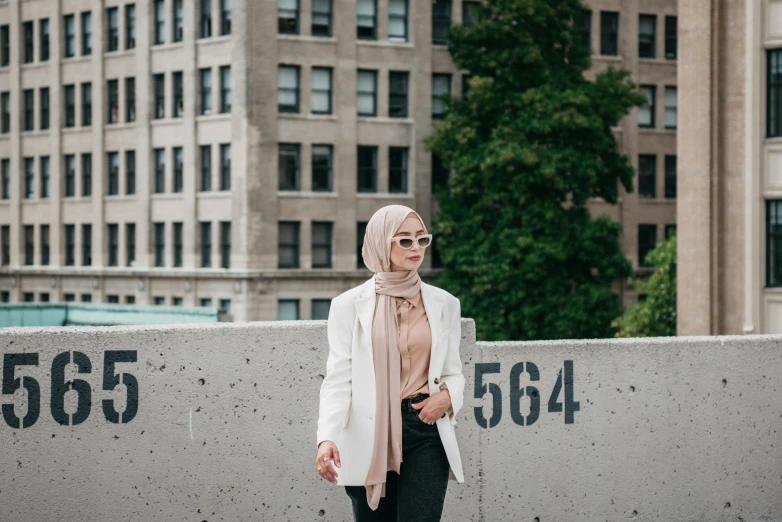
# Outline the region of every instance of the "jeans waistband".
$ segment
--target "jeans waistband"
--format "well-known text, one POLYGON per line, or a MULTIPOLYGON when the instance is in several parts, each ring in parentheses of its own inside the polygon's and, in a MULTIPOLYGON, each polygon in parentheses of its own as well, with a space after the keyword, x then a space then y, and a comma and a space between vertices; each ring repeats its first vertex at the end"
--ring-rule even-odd
POLYGON ((423 393, 414 396, 402 399, 401 406, 402 412, 418 412, 418 410, 414 410, 410 405, 420 402, 429 397, 429 394, 423 393))

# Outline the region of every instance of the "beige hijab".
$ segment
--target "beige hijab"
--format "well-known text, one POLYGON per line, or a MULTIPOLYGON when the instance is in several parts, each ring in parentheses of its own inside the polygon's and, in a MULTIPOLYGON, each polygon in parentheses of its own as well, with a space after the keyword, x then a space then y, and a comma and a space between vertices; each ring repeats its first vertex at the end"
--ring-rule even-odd
POLYGON ((391 271, 390 266, 391 239, 404 220, 412 213, 421 221, 422 228, 428 233, 422 219, 413 209, 402 205, 393 204, 379 208, 367 224, 362 251, 363 260, 367 267, 375 273, 376 303, 374 313, 372 339, 376 388, 376 407, 374 445, 369 470, 364 483, 370 508, 376 511, 381 497, 385 496, 386 472, 392 470, 399 474, 402 457, 402 431, 400 378, 401 358, 397 342, 397 319, 395 297, 413 298, 420 291, 421 281, 417 271, 391 271))

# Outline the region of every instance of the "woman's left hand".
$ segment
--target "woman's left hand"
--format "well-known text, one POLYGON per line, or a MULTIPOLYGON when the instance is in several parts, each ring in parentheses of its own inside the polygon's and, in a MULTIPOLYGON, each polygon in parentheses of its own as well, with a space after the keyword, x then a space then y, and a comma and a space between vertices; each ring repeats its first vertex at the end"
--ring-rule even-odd
POLYGON ((411 405, 415 410, 421 410, 419 414, 420 419, 429 424, 433 423, 442 417, 451 405, 450 391, 446 389, 428 397, 422 401, 411 405))

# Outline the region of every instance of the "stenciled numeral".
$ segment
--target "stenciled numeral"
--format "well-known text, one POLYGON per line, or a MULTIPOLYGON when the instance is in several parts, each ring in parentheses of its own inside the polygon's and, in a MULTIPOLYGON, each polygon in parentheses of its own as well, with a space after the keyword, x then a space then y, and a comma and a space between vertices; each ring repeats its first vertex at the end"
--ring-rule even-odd
MULTIPOLYGON (((492 395, 492 415, 488 422, 484 415, 482 406, 474 408, 476 420, 481 427, 486 428, 491 428, 495 426, 500 422, 502 414, 502 409, 501 388, 495 383, 488 383, 488 390, 492 395)), ((474 398, 478 399, 482 399, 487 392, 487 385, 482 383, 482 379, 484 374, 500 372, 500 363, 477 363, 475 366, 475 375, 474 398)))
POLYGON ((6 395, 13 394, 20 388, 25 388, 27 392, 27 412, 22 421, 15 413, 13 404, 2 404, 2 412, 5 421, 11 428, 28 428, 35 424, 40 415, 40 386, 37 380, 28 376, 14 378, 16 367, 27 365, 38 366, 38 353, 16 353, 14 354, 5 354, 3 360, 2 394, 6 395))
MULTIPOLYGON (((53 419, 61 425, 69 425, 69 416, 71 425, 77 425, 83 422, 88 418, 91 408, 91 387, 87 381, 79 379, 73 379, 67 382, 65 380, 65 368, 70 362, 71 352, 62 352, 53 359, 51 374, 51 397, 50 406, 53 419), (76 412, 70 415, 65 412, 64 403, 65 392, 72 390, 77 392, 78 396, 76 412)), ((73 362, 76 366, 78 374, 89 374, 92 370, 92 366, 88 357, 83 352, 73 352, 73 362)))
MULTIPOLYGON (((114 399, 104 399, 102 403, 104 414, 108 421, 114 423, 126 423, 131 421, 135 417, 138 407, 138 381, 134 375, 127 373, 122 373, 122 384, 126 385, 127 393, 126 407, 121 419, 119 414, 114 407, 114 399)), ((136 362, 137 358, 137 351, 124 350, 122 351, 106 351, 104 355, 103 390, 114 390, 120 383, 120 376, 115 374, 115 363, 132 362, 136 362)))

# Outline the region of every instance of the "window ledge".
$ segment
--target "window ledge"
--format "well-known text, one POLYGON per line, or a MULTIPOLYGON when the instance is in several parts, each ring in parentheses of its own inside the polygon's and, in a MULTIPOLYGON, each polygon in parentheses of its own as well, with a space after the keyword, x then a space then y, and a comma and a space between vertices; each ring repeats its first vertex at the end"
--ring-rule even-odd
POLYGON ((68 203, 87 203, 92 201, 92 196, 62 196, 61 201, 68 203))
POLYGON ((21 135, 24 137, 29 137, 48 136, 51 130, 47 129, 41 130, 42 129, 39 129, 35 130, 21 131, 21 135))
POLYGON ((103 201, 106 202, 133 201, 135 201, 139 198, 137 194, 117 194, 115 195, 106 195, 103 197, 103 201))
POLYGON ((360 123, 373 123, 378 124, 395 123, 399 123, 403 124, 410 125, 414 124, 414 119, 409 117, 405 118, 395 118, 384 116, 363 116, 359 115, 356 120, 360 123))
POLYGON ((24 205, 35 205, 43 203, 48 203, 51 201, 51 197, 40 197, 36 195, 36 196, 29 198, 20 198, 21 204, 24 205))
POLYGON ((120 49, 112 51, 104 51, 103 55, 105 58, 118 57, 131 56, 135 53, 136 47, 128 49, 120 49))
POLYGON ((224 35, 215 35, 208 37, 200 38, 202 37, 196 38, 196 45, 200 46, 203 45, 214 45, 231 41, 231 33, 224 35))
POLYGON ((647 58, 639 57, 639 64, 656 65, 671 65, 675 67, 677 64, 677 60, 673 59, 659 58, 647 58))
POLYGON ((230 190, 212 190, 210 191, 202 191, 196 192, 196 199, 211 199, 228 198, 232 195, 230 190))
POLYGON ((672 135, 676 135, 676 129, 654 128, 644 127, 638 127, 638 133, 651 134, 672 135))
POLYGON ((82 133, 86 134, 92 132, 92 126, 88 127, 64 127, 60 130, 62 134, 77 134, 82 133))
POLYGON ((182 199, 184 195, 184 192, 175 192, 170 193, 169 192, 165 193, 154 193, 150 194, 151 200, 173 200, 182 199))
POLYGON ((150 126, 168 126, 181 125, 183 122, 183 118, 177 118, 165 117, 167 118, 155 119, 150 119, 150 126))
POLYGON ((278 190, 276 195, 279 197, 295 197, 318 198, 322 197, 325 198, 338 198, 339 196, 338 192, 328 191, 298 191, 292 190, 288 191, 278 190))
POLYGON ((43 61, 45 62, 37 61, 27 63, 20 63, 20 70, 29 70, 43 68, 48 67, 50 61, 43 61))
MULTIPOLYGON (((214 112, 210 114, 200 114, 196 115, 196 121, 201 122, 230 120, 232 116, 230 112, 221 113, 219 112, 214 112)), ((178 121, 182 118, 177 118, 178 121)), ((158 120, 151 120, 154 121, 160 121, 158 120)))
POLYGON ((405 42, 396 42, 388 40, 365 40, 357 39, 357 45, 360 46, 374 47, 393 48, 410 49, 411 51, 415 47, 413 43, 409 41, 405 42))
POLYGON ((80 56, 66 57, 60 59, 60 64, 63 65, 82 62, 88 62, 92 60, 92 55, 88 55, 84 56, 80 56))
POLYGON ((159 44, 155 44, 151 40, 149 49, 153 52, 158 51, 164 51, 182 48, 184 47, 184 41, 172 42, 167 42, 159 44))
POLYGON ((320 37, 309 35, 280 34, 277 34, 278 40, 294 41, 299 42, 316 43, 320 43, 337 44, 337 38, 333 36, 331 37, 320 37))
POLYGON ((592 53, 592 60, 598 60, 607 62, 611 62, 622 63, 625 59, 620 55, 616 56, 610 55, 604 55, 597 53, 592 53))
POLYGON ((106 123, 104 126, 104 130, 119 130, 131 128, 136 128, 136 121, 131 121, 129 122, 106 123))
POLYGON ((376 199, 387 198, 396 198, 405 199, 415 197, 410 193, 400 193, 378 192, 357 192, 357 197, 362 198, 376 199))
POLYGON ((335 114, 318 114, 308 113, 306 114, 302 113, 280 112, 278 114, 281 119, 299 120, 314 121, 337 121, 338 119, 335 114))
POLYGON ((650 204, 676 204, 676 198, 653 197, 645 197, 639 196, 638 199, 639 203, 650 204))

